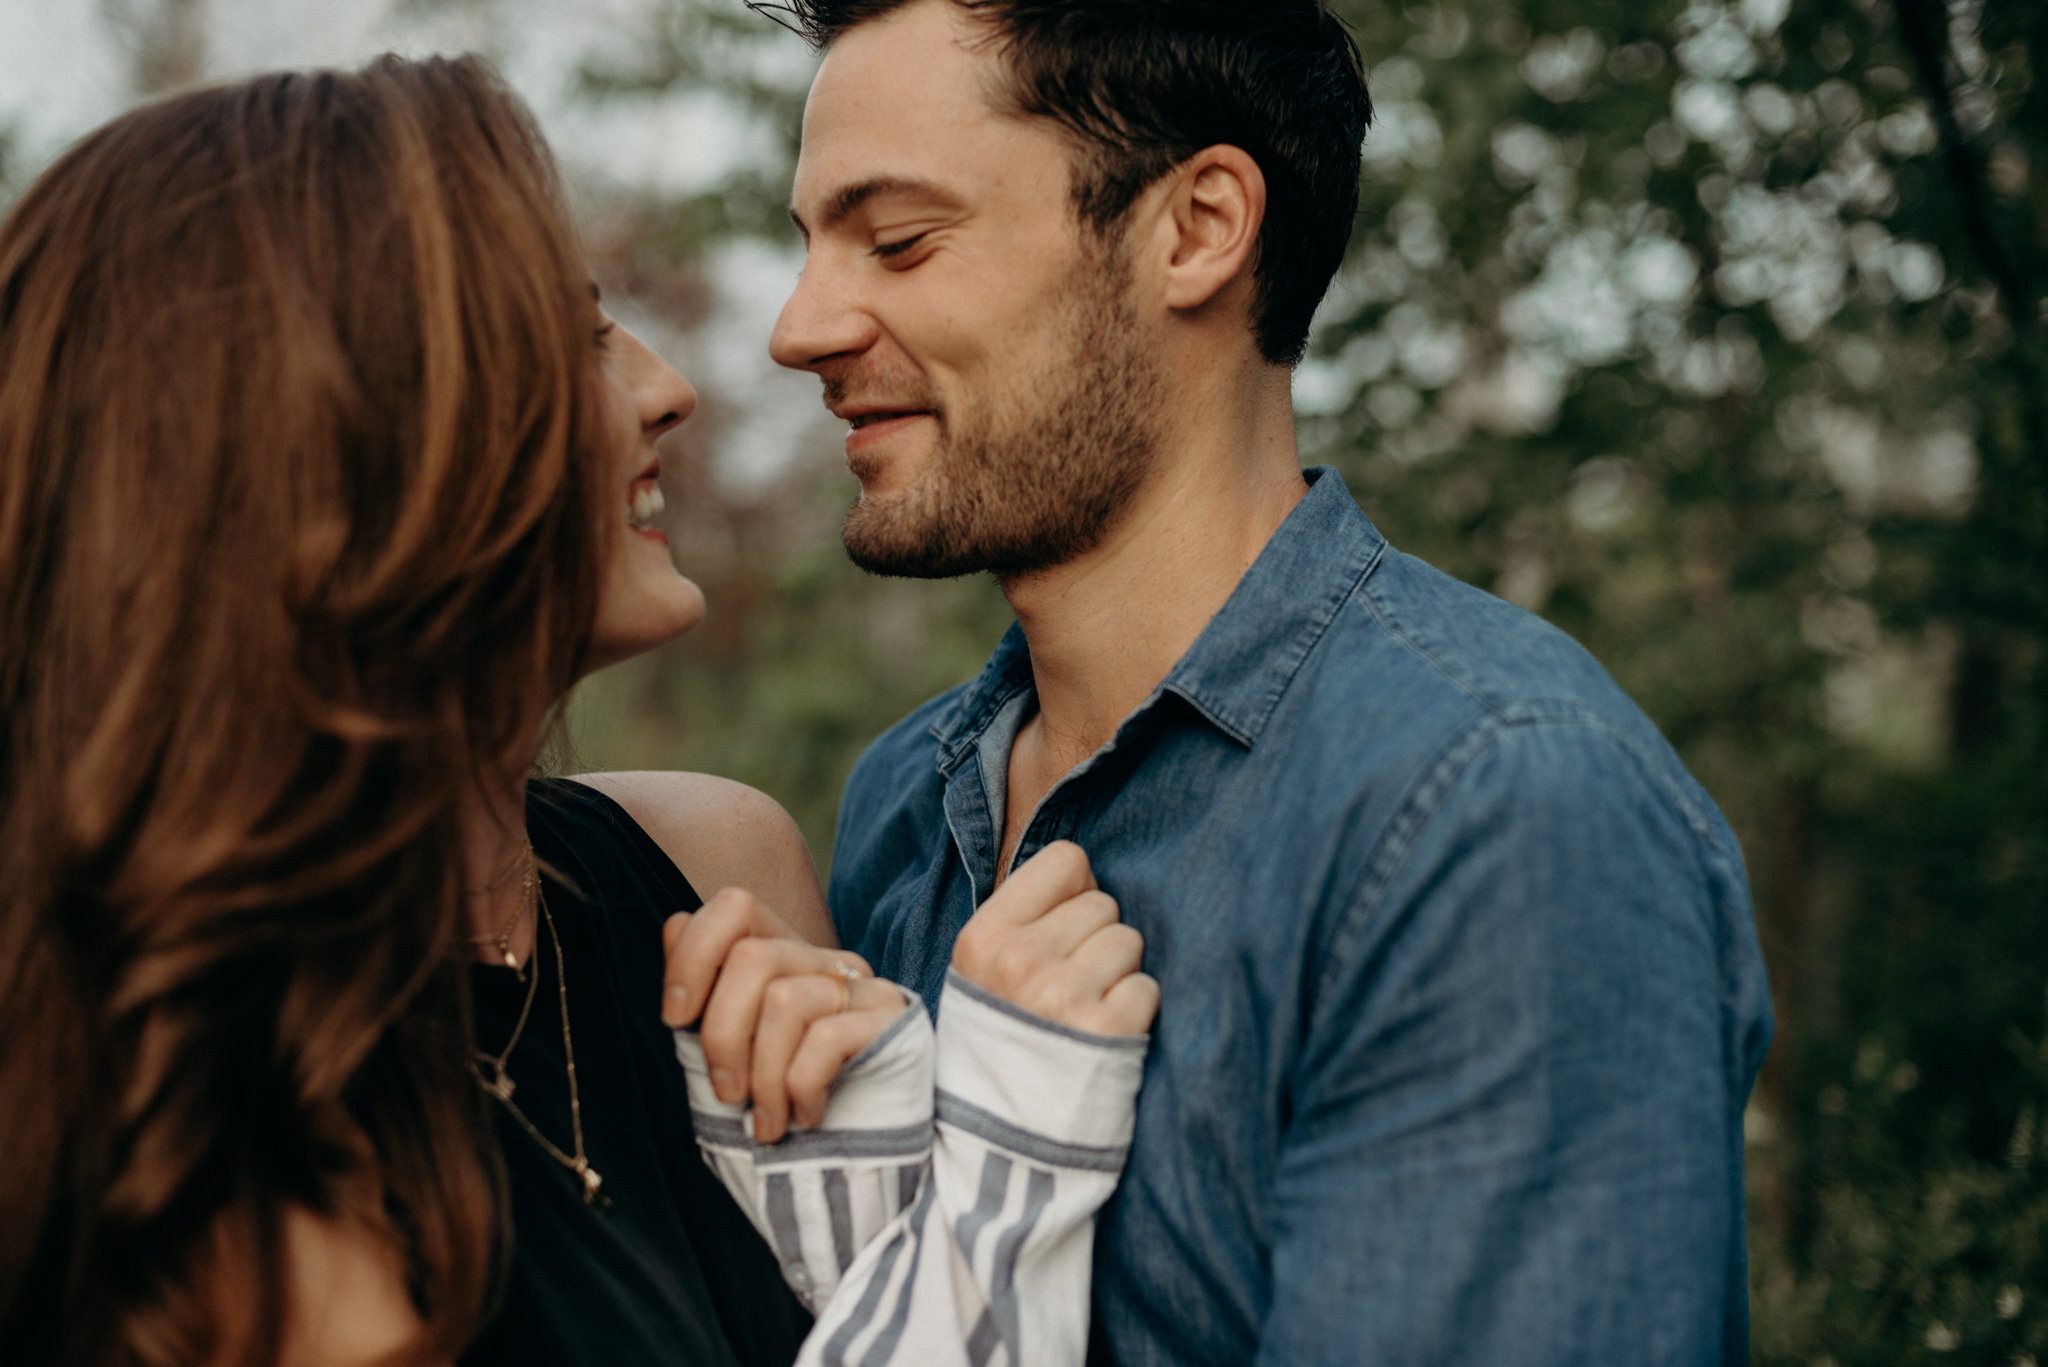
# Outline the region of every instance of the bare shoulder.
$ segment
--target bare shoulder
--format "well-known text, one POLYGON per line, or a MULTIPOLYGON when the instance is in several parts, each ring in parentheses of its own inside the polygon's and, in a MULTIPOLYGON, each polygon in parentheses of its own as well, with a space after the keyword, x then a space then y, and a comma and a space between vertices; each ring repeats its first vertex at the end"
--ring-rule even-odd
POLYGON ((808 846, 794 820, 774 799, 744 784, 709 774, 661 771, 580 774, 574 778, 613 799, 659 844, 699 893, 707 897, 724 887, 743 887, 756 894, 801 935, 817 944, 836 945, 836 938, 808 846))

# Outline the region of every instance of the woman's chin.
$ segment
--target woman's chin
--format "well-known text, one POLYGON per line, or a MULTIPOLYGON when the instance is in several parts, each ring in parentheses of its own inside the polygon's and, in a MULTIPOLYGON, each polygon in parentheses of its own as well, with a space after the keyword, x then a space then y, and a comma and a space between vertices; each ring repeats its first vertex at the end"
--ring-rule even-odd
POLYGON ((666 645, 686 634, 702 621, 707 607, 701 590, 693 581, 674 573, 666 583, 633 593, 628 601, 620 593, 607 593, 601 600, 593 633, 587 674, 666 645))

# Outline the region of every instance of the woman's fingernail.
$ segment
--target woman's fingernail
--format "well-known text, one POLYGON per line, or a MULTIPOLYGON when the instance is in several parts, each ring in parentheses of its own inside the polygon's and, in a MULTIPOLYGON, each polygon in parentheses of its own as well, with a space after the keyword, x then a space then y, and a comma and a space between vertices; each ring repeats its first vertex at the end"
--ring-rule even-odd
POLYGON ((720 1100, 730 1102, 735 1098, 730 1094, 734 1091, 734 1078, 729 1070, 721 1068, 712 1068, 710 1075, 714 1091, 720 1100))
POLYGON ((667 988, 664 998, 664 1019, 671 1025, 680 1025, 688 1020, 688 1010, 690 995, 686 988, 678 986, 667 988))

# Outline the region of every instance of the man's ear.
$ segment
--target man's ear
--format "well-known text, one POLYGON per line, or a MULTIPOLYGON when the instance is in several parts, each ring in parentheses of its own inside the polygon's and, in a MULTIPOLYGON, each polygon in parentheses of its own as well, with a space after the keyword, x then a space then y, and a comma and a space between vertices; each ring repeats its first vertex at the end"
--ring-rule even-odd
POLYGON ((1229 145, 1214 145, 1195 154, 1174 171, 1168 191, 1172 239, 1164 277, 1164 302, 1176 311, 1202 308, 1251 268, 1266 210, 1267 186, 1259 165, 1242 149, 1229 145))

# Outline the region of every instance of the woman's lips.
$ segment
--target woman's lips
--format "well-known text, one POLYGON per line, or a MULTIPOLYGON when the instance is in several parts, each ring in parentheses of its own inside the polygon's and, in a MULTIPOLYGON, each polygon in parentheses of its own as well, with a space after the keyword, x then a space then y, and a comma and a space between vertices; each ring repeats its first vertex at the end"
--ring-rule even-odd
POLYGON ((654 467, 631 486, 628 503, 628 521, 630 530, 666 546, 668 537, 653 522, 665 509, 665 501, 658 483, 658 467, 654 467))

